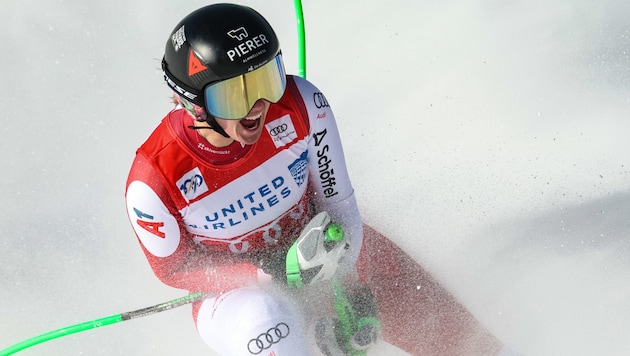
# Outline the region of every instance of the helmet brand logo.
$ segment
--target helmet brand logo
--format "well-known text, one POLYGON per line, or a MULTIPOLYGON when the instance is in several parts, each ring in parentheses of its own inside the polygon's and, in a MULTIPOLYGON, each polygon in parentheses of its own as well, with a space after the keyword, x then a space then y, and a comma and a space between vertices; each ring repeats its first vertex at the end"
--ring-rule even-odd
POLYGON ((171 37, 172 44, 176 52, 181 48, 186 41, 185 31, 184 30, 184 26, 183 26, 175 32, 171 37))
POLYGON ((243 27, 239 27, 239 28, 228 31, 227 34, 231 37, 237 40, 241 41, 248 37, 248 34, 245 28, 243 27))
POLYGON ((236 59, 242 59, 243 63, 244 63, 266 52, 266 49, 260 49, 260 47, 270 43, 265 34, 260 34, 250 38, 248 32, 243 26, 242 27, 228 31, 227 33, 230 37, 241 42, 236 46, 226 51, 227 55, 232 62, 236 59))
POLYGON ((188 76, 192 76, 198 73, 207 69, 207 67, 201 63, 200 59, 196 56, 192 48, 189 52, 188 61, 188 76))

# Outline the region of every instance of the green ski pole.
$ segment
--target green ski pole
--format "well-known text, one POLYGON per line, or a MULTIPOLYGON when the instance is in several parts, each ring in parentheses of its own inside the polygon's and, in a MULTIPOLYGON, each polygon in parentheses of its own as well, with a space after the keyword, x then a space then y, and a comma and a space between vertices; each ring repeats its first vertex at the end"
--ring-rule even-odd
POLYGON ((298 38, 298 73, 301 78, 306 78, 306 46, 305 29, 303 13, 302 5, 301 0, 294 0, 295 7, 296 19, 298 38))
POLYGON ((7 356, 33 346, 39 344, 68 335, 100 327, 109 325, 128 320, 146 316, 178 307, 201 300, 206 296, 203 293, 199 292, 193 294, 153 306, 137 310, 123 313, 69 326, 55 330, 30 338, 0 351, 0 356, 7 356))

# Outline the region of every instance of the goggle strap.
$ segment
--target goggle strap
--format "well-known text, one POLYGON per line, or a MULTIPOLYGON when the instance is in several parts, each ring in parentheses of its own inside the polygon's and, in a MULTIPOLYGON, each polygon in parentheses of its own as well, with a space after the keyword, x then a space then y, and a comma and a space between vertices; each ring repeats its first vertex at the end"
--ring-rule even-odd
POLYGON ((220 125, 219 125, 214 116, 207 112, 207 110, 206 109, 207 118, 205 121, 209 124, 211 129, 212 129, 221 135, 226 138, 230 138, 230 137, 220 125))
POLYGON ((216 121, 214 117, 214 116, 209 115, 210 119, 203 120, 206 122, 211 126, 198 126, 192 125, 186 126, 190 129, 197 130, 206 129, 210 129, 215 131, 221 135, 226 138, 230 138, 230 137, 225 131, 216 121))

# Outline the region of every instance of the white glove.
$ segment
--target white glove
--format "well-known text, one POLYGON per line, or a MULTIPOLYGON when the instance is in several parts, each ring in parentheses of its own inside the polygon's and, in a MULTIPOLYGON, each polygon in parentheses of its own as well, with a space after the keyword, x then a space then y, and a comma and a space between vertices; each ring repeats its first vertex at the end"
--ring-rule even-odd
POLYGON ((288 287, 298 288, 306 284, 310 284, 325 280, 330 280, 335 274, 343 257, 350 246, 348 239, 339 225, 332 223, 329 214, 325 212, 321 212, 311 219, 298 238, 287 252, 286 261, 286 273, 288 287))

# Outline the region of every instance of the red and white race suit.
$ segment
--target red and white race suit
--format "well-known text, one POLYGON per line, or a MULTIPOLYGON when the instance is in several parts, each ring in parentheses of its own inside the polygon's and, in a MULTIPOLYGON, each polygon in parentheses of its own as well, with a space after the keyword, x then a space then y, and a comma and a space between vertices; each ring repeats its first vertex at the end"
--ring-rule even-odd
POLYGON ((193 125, 193 118, 182 109, 176 109, 168 114, 137 152, 128 177, 126 196, 127 211, 133 228, 156 276, 167 285, 187 290, 219 293, 257 283, 261 271, 252 263, 252 256, 288 246, 297 238, 302 228, 316 212, 327 210, 334 221, 340 224, 349 236, 352 244, 342 267, 352 269, 360 250, 363 238, 361 221, 345 164, 341 143, 334 116, 324 95, 308 81, 288 75, 286 91, 280 101, 270 106, 261 138, 250 147, 236 142, 225 148, 215 148, 188 126, 193 125))

